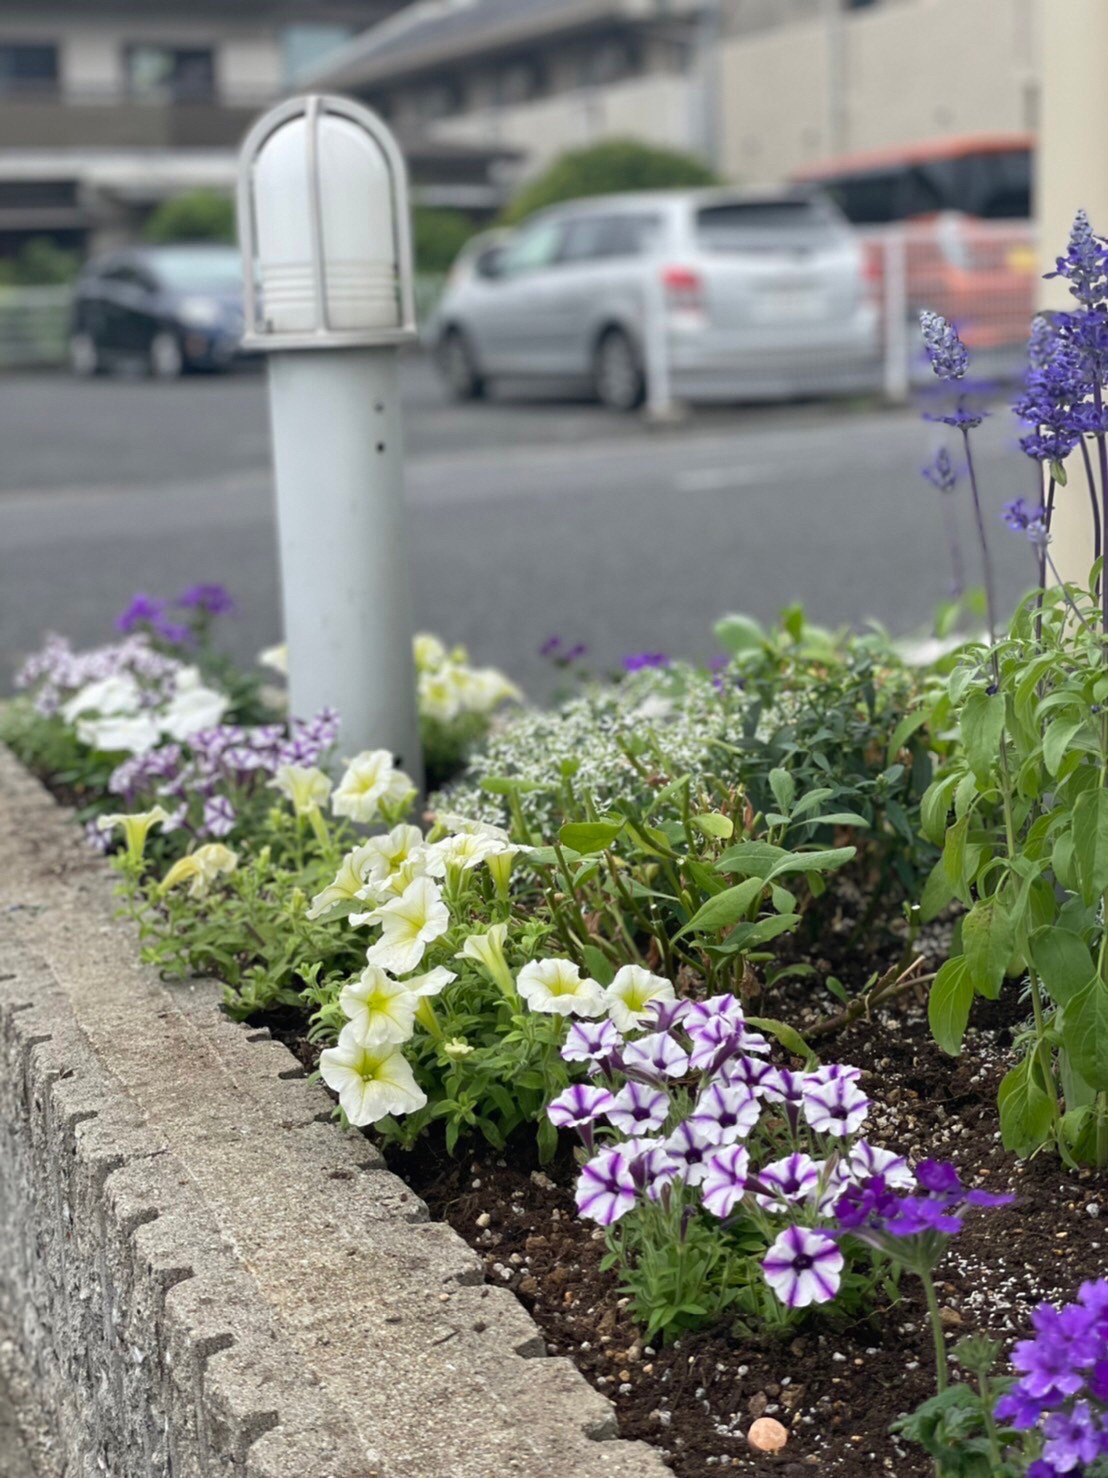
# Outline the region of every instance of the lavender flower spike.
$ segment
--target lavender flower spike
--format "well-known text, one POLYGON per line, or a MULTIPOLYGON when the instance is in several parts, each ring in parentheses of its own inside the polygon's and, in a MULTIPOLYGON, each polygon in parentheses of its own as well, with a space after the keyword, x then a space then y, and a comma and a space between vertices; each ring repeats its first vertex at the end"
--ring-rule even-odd
POLYGON ((960 380, 966 373, 969 361, 968 352, 954 327, 942 316, 930 310, 923 310, 920 314, 920 322, 924 345, 933 371, 940 380, 960 380))

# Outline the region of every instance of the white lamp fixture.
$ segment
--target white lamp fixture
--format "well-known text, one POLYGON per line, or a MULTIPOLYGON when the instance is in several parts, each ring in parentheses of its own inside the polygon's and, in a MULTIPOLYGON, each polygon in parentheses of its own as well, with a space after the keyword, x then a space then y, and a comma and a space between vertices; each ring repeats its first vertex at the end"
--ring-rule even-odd
POLYGON ((305 720, 327 705, 339 710, 341 753, 386 747, 420 786, 422 781, 404 510, 403 433, 397 363, 399 346, 416 338, 407 181, 403 159, 391 134, 370 111, 345 99, 313 96, 286 101, 264 116, 246 137, 239 160, 238 223, 244 262, 245 348, 267 354, 283 607, 289 654, 289 713, 305 720))

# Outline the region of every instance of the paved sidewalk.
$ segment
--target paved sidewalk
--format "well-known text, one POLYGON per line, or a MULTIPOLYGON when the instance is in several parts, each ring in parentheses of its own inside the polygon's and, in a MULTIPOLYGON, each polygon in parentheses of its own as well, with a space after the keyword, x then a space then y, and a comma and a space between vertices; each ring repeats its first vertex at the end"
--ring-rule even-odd
POLYGON ((14 1354, 13 1348, 0 1329, 0 1478, 54 1478, 53 1470, 33 1461, 28 1444, 26 1410, 21 1404, 24 1399, 22 1382, 11 1380, 11 1361, 14 1354))

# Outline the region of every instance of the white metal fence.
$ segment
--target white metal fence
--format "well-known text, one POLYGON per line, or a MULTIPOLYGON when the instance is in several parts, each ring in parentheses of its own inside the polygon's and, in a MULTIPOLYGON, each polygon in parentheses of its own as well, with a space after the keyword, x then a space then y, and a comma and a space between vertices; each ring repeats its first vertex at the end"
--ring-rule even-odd
POLYGON ((67 349, 67 331, 70 291, 63 287, 0 288, 0 369, 27 368, 56 365, 65 361, 67 349))

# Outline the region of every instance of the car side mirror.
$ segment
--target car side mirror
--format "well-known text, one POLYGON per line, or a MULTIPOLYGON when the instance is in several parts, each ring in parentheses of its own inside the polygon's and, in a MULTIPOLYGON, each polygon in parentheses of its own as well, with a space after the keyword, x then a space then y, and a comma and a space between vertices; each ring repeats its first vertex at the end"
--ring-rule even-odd
POLYGON ((503 246, 490 246, 478 256, 476 263, 476 274, 484 279, 490 280, 499 278, 505 275, 505 254, 503 246))

